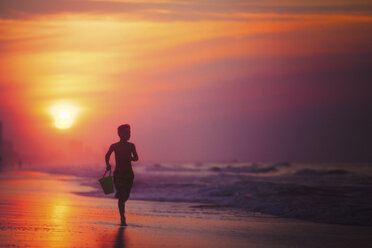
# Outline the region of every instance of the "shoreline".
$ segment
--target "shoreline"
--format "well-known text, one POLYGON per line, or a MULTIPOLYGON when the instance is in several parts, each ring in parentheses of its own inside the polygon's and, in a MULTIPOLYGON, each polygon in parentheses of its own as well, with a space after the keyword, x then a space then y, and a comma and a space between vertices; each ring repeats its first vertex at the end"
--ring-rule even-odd
MULTIPOLYGON (((168 181, 167 177, 156 175, 143 178, 144 174, 138 173, 135 180, 129 200, 136 200, 160 202, 190 203, 196 208, 214 208, 222 211, 235 212, 239 215, 256 216, 263 216, 267 215, 276 218, 283 218, 291 220, 299 220, 308 221, 321 224, 330 224, 350 226, 359 226, 372 227, 372 222, 370 217, 372 212, 368 209, 372 198, 368 196, 369 188, 366 184, 355 185, 351 187, 342 185, 325 186, 293 184, 293 187, 282 187, 281 183, 276 181, 270 182, 262 182, 253 178, 249 179, 244 184, 247 189, 254 188, 253 192, 247 194, 239 193, 240 202, 237 204, 231 204, 223 201, 225 193, 229 193, 230 189, 228 184, 225 192, 224 187, 217 187, 208 189, 207 194, 222 196, 211 200, 198 196, 198 191, 195 197, 190 198, 190 194, 186 197, 181 196, 184 192, 179 192, 180 196, 175 198, 171 188, 157 188, 159 184, 152 184, 154 180, 159 182, 168 181), (148 186, 143 188, 144 181, 148 186), (339 205, 344 207, 333 207, 339 205), (169 197, 169 193, 174 196, 169 197)), ((105 199, 114 199, 113 194, 107 195, 103 194, 100 184, 98 183, 98 179, 102 174, 97 171, 92 171, 88 174, 84 175, 78 170, 56 170, 51 168, 46 171, 41 173, 48 173, 55 176, 64 176, 74 178, 81 186, 90 188, 90 190, 81 191, 77 190, 71 193, 82 196, 97 197, 105 199)), ((170 184, 175 183, 174 185, 177 191, 177 179, 171 179, 170 184)), ((370 182, 371 177, 367 178, 361 178, 361 182, 370 182)), ((9 170, 16 173, 24 170, 9 170)), ((332 180, 337 179, 343 179, 336 175, 332 180)), ((312 178, 301 177, 305 180, 316 179, 312 178)), ((41 172, 36 167, 33 172, 41 172)), ((235 198, 235 194, 227 197, 235 198)), ((230 192, 238 191, 240 189, 235 189, 230 192)), ((184 180, 182 174, 180 180, 184 180)), ((326 168, 325 172, 331 171, 326 168)), ((178 175, 173 175, 177 178, 178 175)))
POLYGON ((79 185, 79 178, 65 175, 60 176, 38 172, 27 172, 8 172, 0 175, 0 246, 31 247, 131 247, 179 247, 183 248, 200 247, 318 247, 345 247, 366 245, 372 242, 370 234, 372 228, 367 227, 321 224, 267 216, 239 216, 212 208, 197 208, 200 204, 168 202, 160 202, 129 200, 127 204, 127 213, 128 227, 120 227, 116 200, 111 198, 86 197, 74 194, 74 191, 88 191, 92 188, 79 185))

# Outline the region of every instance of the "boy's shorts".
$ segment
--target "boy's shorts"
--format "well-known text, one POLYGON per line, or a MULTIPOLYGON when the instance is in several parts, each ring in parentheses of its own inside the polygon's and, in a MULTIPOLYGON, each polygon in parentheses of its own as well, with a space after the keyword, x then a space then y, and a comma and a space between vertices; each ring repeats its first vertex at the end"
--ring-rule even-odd
POLYGON ((133 183, 134 176, 128 175, 130 176, 123 176, 115 175, 115 172, 114 175, 114 183, 116 191, 115 198, 124 199, 125 201, 128 200, 131 190, 133 183))

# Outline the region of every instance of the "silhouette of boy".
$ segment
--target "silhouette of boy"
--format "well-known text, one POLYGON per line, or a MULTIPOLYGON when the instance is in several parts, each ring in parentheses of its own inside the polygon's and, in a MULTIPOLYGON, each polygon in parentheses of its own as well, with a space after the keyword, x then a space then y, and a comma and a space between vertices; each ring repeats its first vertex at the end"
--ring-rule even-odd
POLYGON ((118 206, 121 218, 121 225, 126 227, 125 210, 125 202, 128 200, 133 183, 134 175, 131 164, 131 161, 138 161, 138 157, 134 143, 127 142, 130 138, 130 126, 127 124, 118 127, 118 134, 120 138, 120 141, 111 145, 108 151, 105 156, 106 166, 106 170, 110 170, 111 166, 109 162, 112 152, 115 152, 115 157, 116 165, 114 173, 114 183, 116 190, 115 198, 118 198, 118 206))

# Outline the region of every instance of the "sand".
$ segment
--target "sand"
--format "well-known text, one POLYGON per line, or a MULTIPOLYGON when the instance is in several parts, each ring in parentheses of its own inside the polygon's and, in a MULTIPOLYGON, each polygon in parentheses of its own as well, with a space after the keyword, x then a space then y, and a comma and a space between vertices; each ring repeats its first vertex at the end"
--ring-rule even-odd
POLYGON ((366 227, 318 224, 309 222, 279 218, 271 216, 207 207, 200 208, 198 204, 142 201, 128 200, 126 212, 128 227, 120 227, 116 200, 112 198, 101 198, 82 196, 73 192, 88 192, 91 188, 79 185, 82 179, 74 176, 56 175, 30 171, 17 172, 13 171, 0 173, 0 247, 141 247, 178 247, 182 248, 195 247, 300 247, 364 247, 368 244, 372 244, 372 227, 366 227))

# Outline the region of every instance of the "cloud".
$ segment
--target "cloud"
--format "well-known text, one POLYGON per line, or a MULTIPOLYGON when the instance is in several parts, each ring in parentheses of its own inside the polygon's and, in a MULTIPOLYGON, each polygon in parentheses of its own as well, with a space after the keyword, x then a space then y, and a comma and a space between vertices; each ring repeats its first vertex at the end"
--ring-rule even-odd
POLYGON ((289 14, 345 14, 370 15, 372 12, 372 4, 364 1, 331 1, 325 2, 309 1, 287 1, 283 3, 274 3, 271 1, 243 1, 235 0, 231 1, 219 0, 207 0, 203 1, 197 0, 167 1, 110 1, 96 0, 92 1, 86 0, 55 0, 51 1, 39 0, 2 0, 0 3, 0 18, 6 19, 22 18, 31 16, 65 14, 77 14, 118 15, 130 16, 132 18, 171 21, 190 20, 188 21, 205 20, 248 20, 253 17, 242 15, 242 13, 249 13, 253 14, 262 13, 278 14, 282 15, 289 14))

